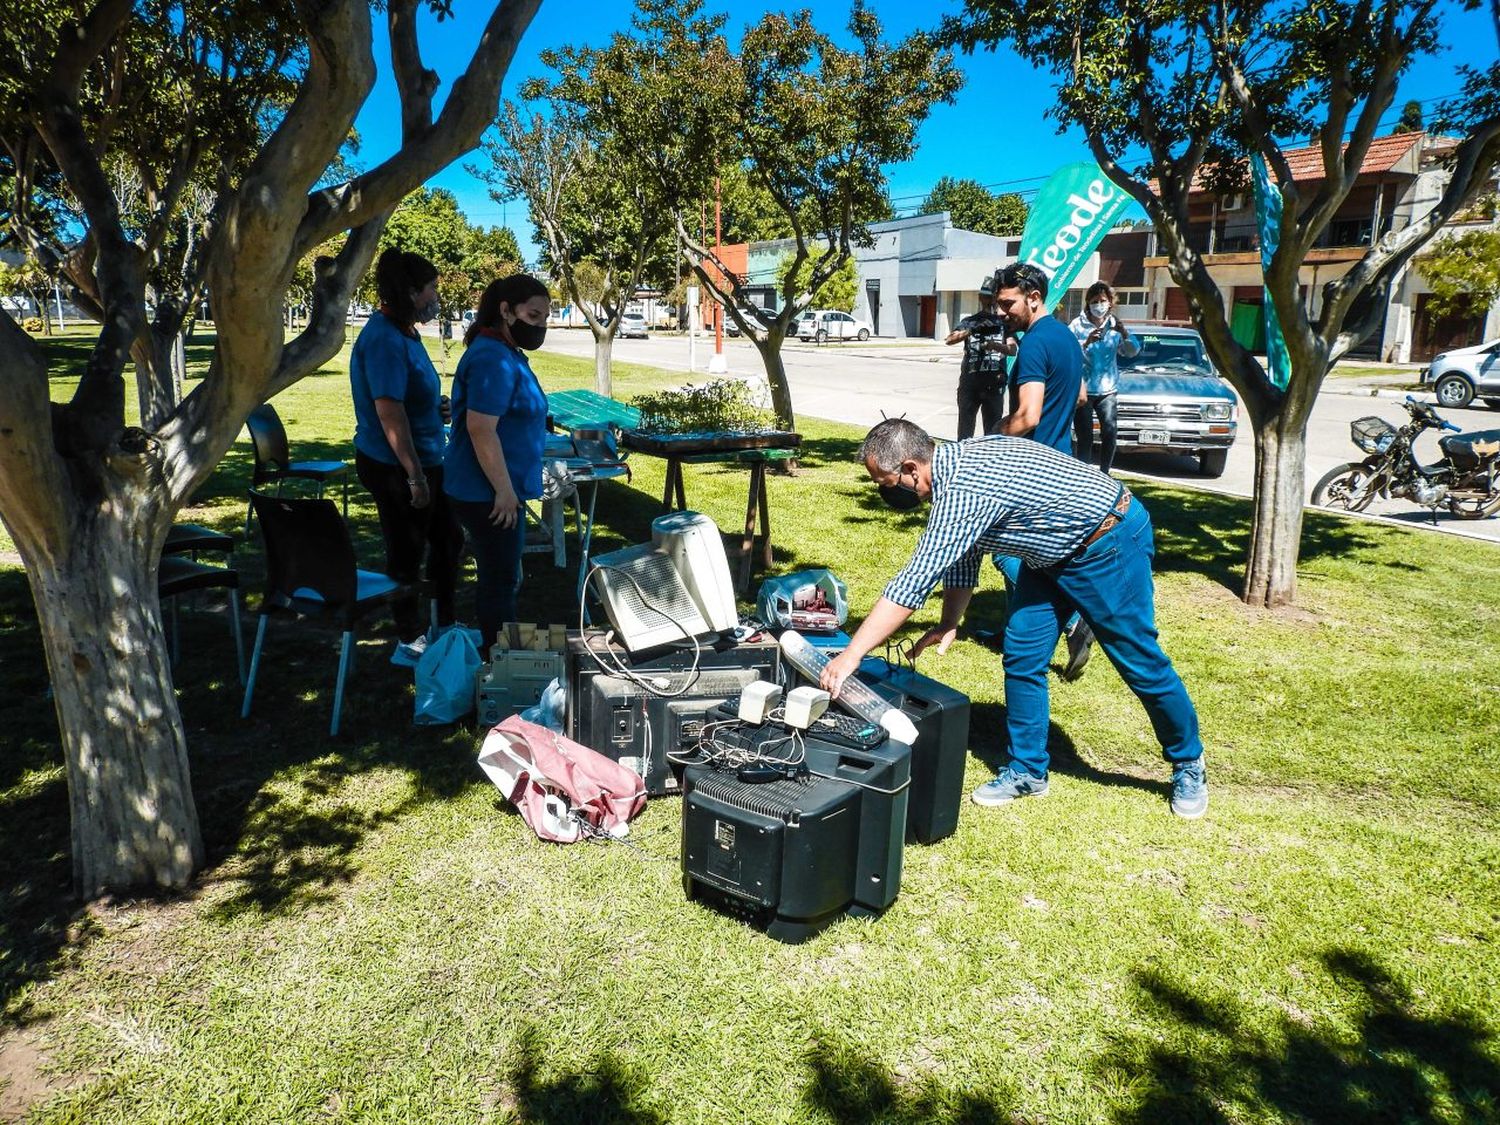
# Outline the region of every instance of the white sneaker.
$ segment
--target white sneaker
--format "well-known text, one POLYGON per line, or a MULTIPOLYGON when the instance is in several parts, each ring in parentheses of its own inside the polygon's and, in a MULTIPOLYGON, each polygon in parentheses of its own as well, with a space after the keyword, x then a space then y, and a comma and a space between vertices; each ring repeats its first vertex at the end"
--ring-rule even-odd
POLYGON ((409 642, 398 642, 391 657, 391 664, 398 666, 412 668, 416 668, 428 645, 428 638, 423 634, 409 642))

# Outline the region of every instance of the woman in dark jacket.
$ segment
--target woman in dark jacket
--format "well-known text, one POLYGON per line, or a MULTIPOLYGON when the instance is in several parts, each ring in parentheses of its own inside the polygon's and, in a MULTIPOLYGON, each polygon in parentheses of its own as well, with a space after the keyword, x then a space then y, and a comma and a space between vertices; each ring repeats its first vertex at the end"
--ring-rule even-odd
POLYGON ((351 355, 350 376, 356 419, 355 443, 357 476, 375 500, 386 550, 386 571, 394 580, 413 585, 413 593, 392 605, 399 640, 391 662, 415 667, 428 641, 415 590, 425 552, 439 628, 453 624, 456 583, 463 536, 443 489, 444 430, 440 381, 415 326, 437 316, 436 268, 422 256, 390 248, 383 252, 375 269, 380 305, 359 334, 351 355))

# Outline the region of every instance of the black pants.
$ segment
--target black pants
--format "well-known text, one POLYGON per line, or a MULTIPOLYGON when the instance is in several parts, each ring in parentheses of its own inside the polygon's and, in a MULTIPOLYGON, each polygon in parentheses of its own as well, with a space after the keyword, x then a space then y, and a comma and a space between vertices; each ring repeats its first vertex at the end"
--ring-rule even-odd
POLYGON ((1117 393, 1111 392, 1105 395, 1088 395, 1087 401, 1076 409, 1074 417, 1074 440, 1076 457, 1086 463, 1092 463, 1093 424, 1095 415, 1099 418, 1101 450, 1100 467, 1104 473, 1110 473, 1117 449, 1117 393))
POLYGON ((356 451, 356 470, 359 481, 374 497, 385 547, 387 575, 414 588, 412 595, 393 603, 392 610, 399 639, 409 642, 424 632, 426 627, 419 614, 419 599, 414 587, 419 580, 424 553, 427 557, 427 577, 436 606, 439 625, 451 624, 455 618, 455 595, 459 563, 463 547, 463 533, 442 486, 442 466, 424 469, 431 501, 426 508, 413 508, 405 468, 387 464, 356 451))
POLYGON ((493 645, 502 625, 517 620, 517 595, 523 575, 522 557, 525 540, 525 515, 519 512, 516 526, 500 527, 489 521, 492 503, 451 500, 452 507, 468 535, 476 566, 476 609, 477 623, 482 635, 481 650, 485 652, 493 645))
POLYGON ((983 434, 995 433, 1003 414, 1003 392, 1004 384, 1000 375, 996 373, 967 373, 960 376, 957 392, 958 422, 957 438, 961 440, 972 437, 975 432, 976 413, 981 418, 983 434))

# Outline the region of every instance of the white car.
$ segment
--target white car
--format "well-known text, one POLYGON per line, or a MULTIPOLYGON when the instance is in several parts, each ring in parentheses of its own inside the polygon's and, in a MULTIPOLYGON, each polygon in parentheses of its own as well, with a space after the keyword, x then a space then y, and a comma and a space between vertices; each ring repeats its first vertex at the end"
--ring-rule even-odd
POLYGON ((1481 397, 1490 408, 1500 410, 1500 338, 1482 344, 1441 353, 1421 372, 1421 382, 1433 385, 1439 405, 1451 408, 1467 407, 1476 396, 1481 397))
POLYGON ((835 311, 823 311, 799 319, 796 324, 797 337, 802 340, 815 340, 820 343, 833 339, 855 339, 862 342, 868 340, 873 333, 869 324, 846 313, 835 311))
POLYGON ((622 338, 637 338, 644 339, 648 338, 648 328, 647 323, 643 315, 637 312, 626 312, 621 315, 618 336, 622 338))

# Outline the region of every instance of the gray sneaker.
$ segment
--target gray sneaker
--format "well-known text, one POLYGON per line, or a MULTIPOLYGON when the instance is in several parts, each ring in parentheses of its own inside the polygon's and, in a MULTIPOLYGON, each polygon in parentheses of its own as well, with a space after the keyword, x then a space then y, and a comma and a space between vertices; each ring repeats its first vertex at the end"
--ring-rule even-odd
POLYGON ((1188 819, 1196 819, 1202 817, 1206 811, 1208 802, 1208 789, 1204 764, 1201 758, 1178 764, 1173 772, 1170 805, 1171 811, 1177 816, 1188 819))
POLYGON ((1047 778, 1038 778, 1028 773, 1006 766, 995 778, 976 789, 970 796, 974 803, 984 806, 1003 805, 1024 797, 1045 796, 1048 790, 1047 778))

